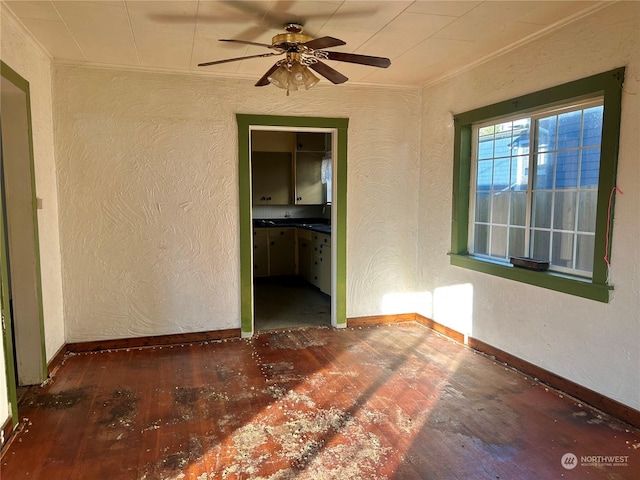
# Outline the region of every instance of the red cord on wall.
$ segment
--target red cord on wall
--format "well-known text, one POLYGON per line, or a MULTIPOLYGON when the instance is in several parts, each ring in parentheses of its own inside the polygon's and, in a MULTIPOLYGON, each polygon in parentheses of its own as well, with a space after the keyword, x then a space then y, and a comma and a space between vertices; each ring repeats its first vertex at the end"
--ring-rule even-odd
POLYGON ((611 212, 612 206, 613 196, 615 192, 619 192, 620 194, 624 194, 622 190, 618 187, 614 186, 610 193, 609 201, 607 213, 607 221, 606 242, 605 249, 604 260, 608 267, 610 267, 610 261, 608 257, 610 237, 611 219, 611 212))

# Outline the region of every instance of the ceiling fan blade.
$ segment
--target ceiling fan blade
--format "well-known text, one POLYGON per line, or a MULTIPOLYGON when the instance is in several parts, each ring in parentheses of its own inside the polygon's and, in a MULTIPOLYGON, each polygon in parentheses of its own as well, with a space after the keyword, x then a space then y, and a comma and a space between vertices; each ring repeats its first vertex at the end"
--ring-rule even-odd
POLYGON ((390 59, 384 57, 380 57, 363 55, 340 52, 333 52, 327 51, 326 53, 329 60, 339 61, 385 68, 389 67, 391 63, 390 59))
POLYGON ((238 57, 221 60, 202 63, 198 64, 199 67, 207 66, 226 63, 248 59, 254 58, 267 57, 276 55, 280 55, 282 53, 266 53, 262 54, 248 56, 238 57))
POLYGON ((269 84, 270 83, 268 79, 268 78, 275 70, 279 68, 279 62, 277 62, 256 82, 255 86, 264 86, 269 84))
POLYGON ((234 35, 234 39, 245 41, 252 41, 268 31, 267 28, 261 25, 251 25, 240 32, 234 35))
POLYGON ((302 45, 314 50, 329 48, 344 45, 347 43, 342 40, 327 36, 311 40, 302 44, 302 45))
POLYGON ((219 39, 220 42, 227 42, 238 43, 263 47, 270 48, 273 46, 269 44, 267 44, 249 41, 234 39, 219 39))
POLYGON ((309 67, 335 84, 340 84, 346 82, 348 78, 336 70, 329 66, 319 61, 316 62, 311 64, 310 63, 309 67))

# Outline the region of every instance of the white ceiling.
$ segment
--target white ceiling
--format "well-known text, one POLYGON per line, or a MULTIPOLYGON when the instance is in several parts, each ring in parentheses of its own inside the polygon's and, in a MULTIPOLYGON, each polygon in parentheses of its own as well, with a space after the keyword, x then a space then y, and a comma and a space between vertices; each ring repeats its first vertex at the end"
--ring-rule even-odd
POLYGON ((67 1, 2 1, 2 8, 7 7, 55 61, 124 67, 157 69, 182 72, 193 71, 214 75, 247 77, 257 80, 279 57, 253 59, 206 67, 197 67, 198 63, 272 51, 262 47, 218 42, 219 38, 232 38, 270 44, 272 36, 282 32, 284 23, 296 21, 304 25, 305 33, 314 37, 331 36, 344 40, 346 45, 331 50, 387 57, 393 62, 385 69, 332 61, 326 62, 356 82, 389 85, 426 85, 527 42, 603 7, 607 2, 579 1, 360 1, 281 1, 173 0, 67 1))

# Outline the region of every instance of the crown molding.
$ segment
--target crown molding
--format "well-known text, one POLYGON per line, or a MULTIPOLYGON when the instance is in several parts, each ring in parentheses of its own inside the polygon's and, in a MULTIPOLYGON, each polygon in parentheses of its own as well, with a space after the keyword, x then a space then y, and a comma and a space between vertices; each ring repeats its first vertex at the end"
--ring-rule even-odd
POLYGON ((620 2, 617 0, 612 1, 601 1, 592 3, 587 7, 555 23, 541 29, 519 40, 497 50, 472 62, 427 82, 422 85, 423 88, 429 88, 436 85, 450 80, 483 64, 487 63, 506 54, 518 49, 534 41, 544 37, 562 28, 580 20, 616 3, 620 2))
POLYGON ((29 40, 36 49, 44 56, 52 62, 53 57, 20 20, 11 9, 4 1, 0 1, 0 16, 3 20, 7 20, 16 30, 29 40))

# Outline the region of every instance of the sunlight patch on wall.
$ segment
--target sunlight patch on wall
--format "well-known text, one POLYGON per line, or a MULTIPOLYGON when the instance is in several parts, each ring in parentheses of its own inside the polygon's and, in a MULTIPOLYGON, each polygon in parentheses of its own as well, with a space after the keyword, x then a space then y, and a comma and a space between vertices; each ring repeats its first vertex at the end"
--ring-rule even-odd
POLYGON ((473 318, 473 285, 469 283, 435 288, 433 296, 433 320, 464 334, 466 344, 466 337, 472 334, 473 318))
POLYGON ((432 312, 432 296, 431 292, 398 292, 385 294, 382 299, 381 308, 383 315, 407 313, 420 313, 426 316, 425 311, 432 312))

